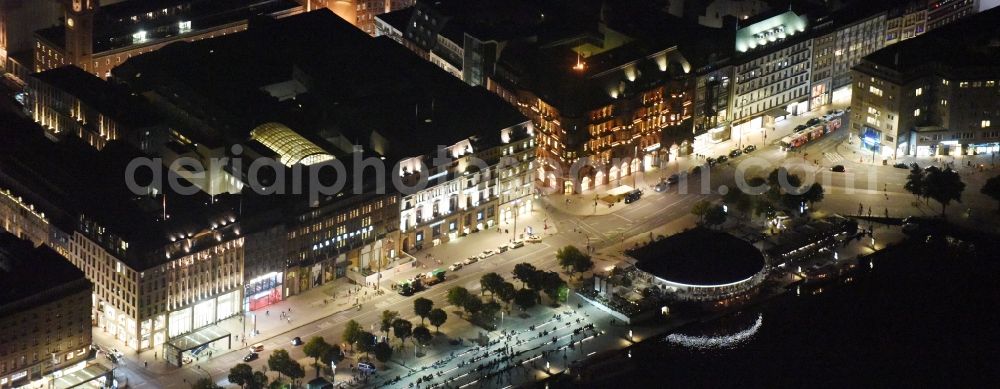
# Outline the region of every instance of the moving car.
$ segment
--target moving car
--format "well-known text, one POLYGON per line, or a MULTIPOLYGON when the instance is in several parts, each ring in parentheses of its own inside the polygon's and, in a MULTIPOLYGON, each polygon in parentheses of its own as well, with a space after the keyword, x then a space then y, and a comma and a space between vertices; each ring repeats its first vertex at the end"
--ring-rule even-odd
POLYGON ((717 160, 715 158, 709 157, 705 159, 707 163, 710 167, 715 165, 717 162, 717 160))
POLYGON ((263 351, 264 347, 264 346, 262 343, 258 343, 251 346, 250 349, 253 352, 259 352, 263 351))
POLYGON ((452 271, 456 271, 460 269, 464 266, 461 262, 456 262, 449 266, 449 270, 452 271))
POLYGON ((671 185, 675 184, 679 182, 679 175, 677 174, 673 174, 667 178, 666 182, 671 185))
POLYGON ((654 187, 654 191, 659 192, 665 192, 669 185, 664 181, 662 181, 657 183, 654 187))
POLYGON ((531 243, 539 243, 541 242, 541 238, 539 236, 533 235, 528 235, 526 242, 531 243))
POLYGON ((524 241, 518 240, 512 241, 511 248, 515 249, 517 248, 524 247, 525 244, 524 241))
POLYGON ((465 265, 470 265, 474 263, 478 262, 479 258, 475 256, 470 256, 472 257, 468 257, 463 263, 465 265))
POLYGON ((495 252, 492 250, 485 250, 479 255, 479 259, 485 259, 495 255, 495 252))
POLYGON ((835 172, 845 172, 845 167, 842 165, 836 165, 832 167, 831 167, 830 171, 835 172))
POLYGON ((746 154, 750 153, 756 150, 756 146, 752 145, 748 145, 743 149, 743 153, 746 154))
POLYGON ((303 343, 300 337, 294 337, 293 339, 292 337, 291 344, 293 346, 299 346, 303 344, 303 343))
POLYGON ((497 247, 497 253, 502 253, 507 251, 511 248, 510 247, 508 244, 504 244, 497 247))
POLYGON ((743 151, 737 148, 738 149, 734 149, 729 152, 729 157, 731 158, 735 158, 740 156, 741 154, 742 156, 743 151))
POLYGON ((911 167, 904 163, 897 163, 893 165, 895 168, 904 169, 911 169, 909 168, 911 167))
POLYGON ((246 355, 243 359, 244 362, 249 362, 255 360, 259 358, 259 354, 256 352, 250 352, 250 353, 246 355))

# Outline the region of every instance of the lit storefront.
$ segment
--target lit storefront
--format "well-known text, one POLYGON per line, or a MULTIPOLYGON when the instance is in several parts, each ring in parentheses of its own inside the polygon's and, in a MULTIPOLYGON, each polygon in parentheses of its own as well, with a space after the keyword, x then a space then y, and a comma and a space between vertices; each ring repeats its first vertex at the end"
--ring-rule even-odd
POLYGON ((272 272, 258 277, 246 282, 244 289, 243 306, 243 311, 253 311, 273 304, 282 300, 282 286, 283 272, 272 272))

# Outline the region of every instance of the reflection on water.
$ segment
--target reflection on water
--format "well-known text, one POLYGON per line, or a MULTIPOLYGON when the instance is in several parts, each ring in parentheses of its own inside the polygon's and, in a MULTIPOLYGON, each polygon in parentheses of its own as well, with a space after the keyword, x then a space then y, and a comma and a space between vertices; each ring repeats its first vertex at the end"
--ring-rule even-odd
POLYGON ((749 341, 761 328, 763 324, 763 313, 758 313, 757 318, 749 327, 732 334, 724 335, 713 335, 709 334, 701 335, 692 335, 676 333, 668 335, 666 339, 667 342, 689 348, 698 349, 728 349, 737 347, 749 341))
POLYGON ((880 254, 873 269, 865 261, 861 271, 831 283, 795 288, 763 305, 748 307, 741 312, 686 325, 671 334, 634 345, 626 352, 605 355, 580 373, 580 377, 551 383, 553 388, 650 388, 669 384, 673 387, 754 388, 819 387, 995 387, 1000 378, 999 331, 994 330, 1000 321, 1000 255, 1000 238, 976 243, 977 253, 960 252, 938 244, 911 243, 897 246, 880 254))

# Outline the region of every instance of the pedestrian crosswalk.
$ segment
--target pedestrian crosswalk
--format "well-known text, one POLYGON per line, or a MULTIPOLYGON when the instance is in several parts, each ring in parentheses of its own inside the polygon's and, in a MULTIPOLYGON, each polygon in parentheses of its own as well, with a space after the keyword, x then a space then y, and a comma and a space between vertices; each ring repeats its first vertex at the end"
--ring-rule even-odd
POLYGON ((828 153, 824 153, 824 158, 829 161, 834 163, 843 161, 844 160, 843 156, 838 153, 834 152, 826 152, 828 153))

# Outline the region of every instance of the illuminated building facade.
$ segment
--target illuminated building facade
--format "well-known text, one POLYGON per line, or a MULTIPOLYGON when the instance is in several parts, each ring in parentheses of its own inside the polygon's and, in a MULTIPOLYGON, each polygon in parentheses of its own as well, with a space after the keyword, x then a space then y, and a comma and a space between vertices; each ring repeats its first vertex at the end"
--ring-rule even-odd
MULTIPOLYGON (((376 16, 413 6, 416 0, 325 0, 326 7, 345 20, 354 25, 366 33, 372 36, 376 36, 376 16)), ((300 0, 306 2, 311 0, 300 0)))
POLYGON ((860 140, 859 147, 874 159, 887 159, 907 155, 951 155, 955 156, 998 151, 1000 139, 1000 75, 994 66, 1000 54, 996 47, 984 43, 999 38, 992 27, 1000 23, 1000 10, 994 9, 935 30, 915 39, 902 42, 869 55, 854 70, 851 118, 852 136, 860 140))
POLYGON ((688 62, 675 46, 644 44, 609 28, 602 27, 597 44, 571 40, 569 45, 542 49, 532 44, 523 42, 509 43, 498 61, 495 73, 487 82, 488 88, 519 108, 522 113, 531 119, 535 127, 538 146, 536 179, 539 185, 563 193, 582 193, 600 185, 619 185, 622 178, 659 165, 661 148, 661 132, 664 127, 676 126, 691 116, 691 92, 686 74, 691 70, 688 62))
POLYGON ((62 4, 64 24, 35 31, 34 58, 34 70, 38 72, 66 65, 74 65, 105 79, 112 69, 131 57, 156 50, 170 43, 180 41, 192 41, 230 34, 246 29, 250 18, 257 15, 287 16, 302 12, 303 7, 292 0, 268 0, 250 3, 239 0, 198 0, 170 1, 168 7, 156 2, 133 0, 102 6, 99 0, 57 0, 62 4))
POLYGON ((117 139, 122 139, 145 151, 150 140, 166 131, 156 124, 155 118, 141 97, 134 96, 74 66, 65 66, 28 76, 26 107, 34 121, 45 128, 47 135, 55 139, 65 136, 74 136, 97 149, 103 148, 107 142, 117 139))
POLYGON ((213 205, 205 194, 184 196, 172 191, 165 195, 161 189, 150 187, 144 196, 133 195, 123 180, 128 162, 140 154, 118 141, 110 141, 100 152, 73 136, 54 143, 45 137, 42 130, 28 122, 15 122, 4 133, 5 141, 0 162, 0 186, 7 188, 0 209, 7 229, 33 239, 35 244, 46 244, 61 254, 93 283, 91 317, 95 327, 121 341, 124 347, 139 350, 151 349, 174 337, 214 323, 239 312, 242 288, 243 240, 233 207, 217 201, 213 205), (77 188, 91 188, 84 194, 77 188))
MULTIPOLYGON (((851 68, 859 63, 862 58, 880 49, 885 46, 886 12, 866 9, 859 6, 849 7, 829 15, 818 18, 815 22, 811 64, 810 109, 814 110, 833 101, 833 91, 851 84, 851 68)), ((871 3, 874 7, 880 4, 871 3)))
POLYGON ((928 0, 914 0, 888 10, 886 23, 885 44, 887 46, 921 35, 927 30, 927 14, 928 0))
POLYGON ((80 270, 69 264, 65 258, 47 246, 36 247, 33 242, 21 239, 0 230, 0 282, 4 287, 0 294, 0 388, 25 387, 53 373, 67 373, 83 367, 90 353, 91 337, 91 284, 80 270))
POLYGON ((401 161, 400 174, 405 185, 414 185, 422 179, 419 166, 425 160, 441 158, 438 164, 426 167, 428 186, 424 189, 401 197, 400 231, 403 251, 434 246, 471 233, 488 230, 503 224, 510 230, 517 216, 531 213, 534 193, 533 164, 536 146, 531 124, 526 120, 499 131, 499 137, 489 134, 467 138, 440 150, 441 156, 414 157, 401 161))
POLYGON ((928 2, 927 13, 927 32, 938 28, 964 17, 972 15, 979 11, 979 0, 933 0, 928 2))

